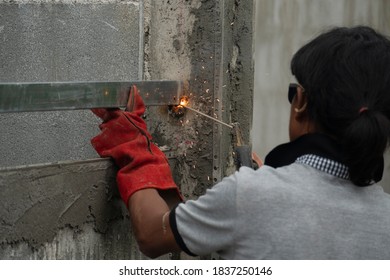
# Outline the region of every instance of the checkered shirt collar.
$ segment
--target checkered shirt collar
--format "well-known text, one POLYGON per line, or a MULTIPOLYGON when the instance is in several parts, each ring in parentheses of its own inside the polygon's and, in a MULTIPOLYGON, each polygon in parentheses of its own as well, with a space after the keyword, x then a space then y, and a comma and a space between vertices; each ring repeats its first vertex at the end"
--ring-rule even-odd
POLYGON ((295 162, 298 163, 308 165, 314 168, 327 173, 334 176, 344 179, 349 179, 349 174, 348 167, 345 165, 336 161, 326 158, 322 157, 312 154, 307 154, 297 158, 295 162))
MULTIPOLYGON (((349 178, 349 172, 343 158, 343 151, 341 145, 334 139, 324 134, 316 133, 311 134, 306 134, 288 143, 282 144, 274 148, 265 158, 264 164, 276 168, 289 165, 295 162, 300 158, 299 162, 301 162, 328 173, 343 178, 349 178)), ((383 156, 376 163, 376 169, 373 174, 373 180, 376 182, 381 181, 384 168, 383 156)))

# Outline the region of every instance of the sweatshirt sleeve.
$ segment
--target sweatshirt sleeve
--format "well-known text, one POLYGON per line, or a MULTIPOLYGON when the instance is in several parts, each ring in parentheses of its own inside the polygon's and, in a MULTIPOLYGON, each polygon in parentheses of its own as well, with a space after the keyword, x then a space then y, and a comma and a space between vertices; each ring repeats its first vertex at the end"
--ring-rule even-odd
POLYGON ((191 200, 180 204, 170 212, 170 224, 177 243, 183 251, 190 255, 206 255, 215 252, 220 252, 227 249, 234 244, 234 231, 236 223, 236 191, 237 189, 235 175, 227 177, 210 189, 196 200, 191 200))

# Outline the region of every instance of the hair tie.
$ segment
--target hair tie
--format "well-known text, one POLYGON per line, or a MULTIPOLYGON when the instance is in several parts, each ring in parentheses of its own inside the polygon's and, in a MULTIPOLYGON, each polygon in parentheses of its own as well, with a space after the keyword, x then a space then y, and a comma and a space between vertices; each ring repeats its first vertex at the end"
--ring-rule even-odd
POLYGON ((361 114, 369 109, 367 108, 369 107, 361 107, 359 111, 359 114, 361 114))

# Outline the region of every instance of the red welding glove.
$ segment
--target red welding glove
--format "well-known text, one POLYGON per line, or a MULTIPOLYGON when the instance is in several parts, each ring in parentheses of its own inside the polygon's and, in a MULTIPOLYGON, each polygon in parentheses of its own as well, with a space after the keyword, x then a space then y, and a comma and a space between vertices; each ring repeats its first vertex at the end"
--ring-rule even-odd
POLYGON ((93 109, 92 111, 104 121, 99 127, 102 132, 91 140, 93 146, 100 156, 105 157, 112 157, 120 169, 117 174, 117 183, 122 199, 127 205, 129 197, 134 193, 139 190, 147 188, 153 188, 161 190, 175 190, 182 201, 181 194, 172 177, 171 171, 167 160, 164 154, 156 145, 151 142, 152 136, 148 133, 146 124, 141 116, 145 113, 145 106, 143 101, 138 92, 137 88, 133 86, 130 93, 128 103, 125 111, 118 109, 93 109))

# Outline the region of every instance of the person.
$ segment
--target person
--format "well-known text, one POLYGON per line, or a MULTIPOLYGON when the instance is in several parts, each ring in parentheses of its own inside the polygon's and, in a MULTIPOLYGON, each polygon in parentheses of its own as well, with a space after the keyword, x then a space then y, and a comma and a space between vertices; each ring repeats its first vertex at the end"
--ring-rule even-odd
POLYGON ((298 82, 289 86, 288 96, 291 106, 289 125, 290 142, 278 146, 267 155, 263 166, 256 170, 245 167, 222 180, 197 199, 182 202, 179 190, 174 182, 165 156, 151 141, 151 137, 142 118, 144 106, 134 86, 131 91, 127 111, 98 109, 94 111, 103 121, 101 134, 92 139, 92 144, 101 156, 113 158, 120 169, 117 175, 118 186, 123 199, 128 206, 135 235, 141 251, 153 258, 169 252, 183 251, 191 255, 201 256, 216 252, 224 259, 390 259, 390 195, 385 193, 378 183, 381 179, 384 167, 383 156, 388 144, 390 130, 390 40, 369 27, 358 26, 349 28, 339 27, 326 31, 299 49, 292 59, 291 70, 298 82))

